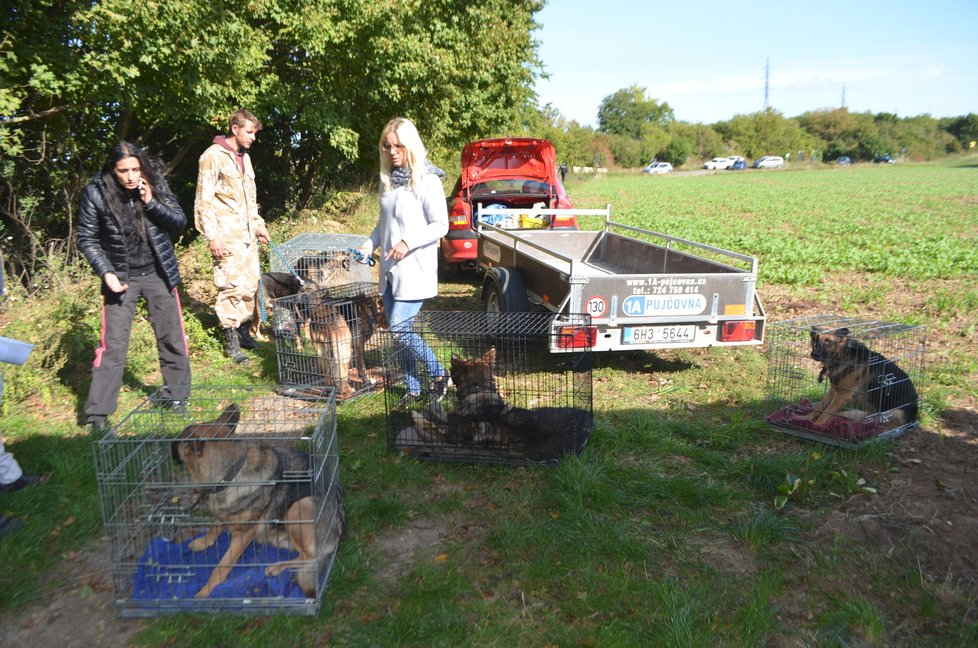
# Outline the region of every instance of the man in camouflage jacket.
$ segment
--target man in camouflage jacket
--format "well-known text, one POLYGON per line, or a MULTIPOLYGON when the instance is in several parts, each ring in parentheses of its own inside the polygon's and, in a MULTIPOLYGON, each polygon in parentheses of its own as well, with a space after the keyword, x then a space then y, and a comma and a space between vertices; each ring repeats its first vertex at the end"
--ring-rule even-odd
POLYGON ((256 348, 257 344, 248 332, 249 324, 255 310, 255 301, 260 279, 260 270, 258 242, 268 244, 269 238, 265 223, 259 214, 256 193, 255 176, 248 151, 261 127, 260 121, 249 111, 241 109, 232 114, 230 121, 230 135, 216 135, 212 144, 200 157, 195 204, 195 226, 208 241, 210 251, 215 263, 215 283, 217 290, 215 310, 225 337, 225 354, 235 362, 248 361, 241 348, 256 348))

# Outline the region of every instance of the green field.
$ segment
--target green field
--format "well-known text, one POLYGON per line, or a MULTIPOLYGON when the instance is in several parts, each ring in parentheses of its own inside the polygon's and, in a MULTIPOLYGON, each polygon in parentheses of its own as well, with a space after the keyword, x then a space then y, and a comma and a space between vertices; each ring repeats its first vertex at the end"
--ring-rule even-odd
MULTIPOLYGON (((978 462, 978 447, 956 435, 946 414, 977 411, 978 353, 973 315, 978 304, 978 159, 947 165, 894 165, 649 177, 631 174, 568 178, 567 191, 580 208, 611 204, 614 219, 759 257, 759 292, 772 322, 808 313, 835 313, 927 325, 927 380, 922 387, 922 428, 883 446, 848 452, 787 437, 764 425, 766 356, 757 348, 615 353, 597 357, 593 375, 596 430, 584 454, 553 467, 490 467, 423 463, 386 453, 383 398, 374 395, 341 405, 338 411, 342 477, 350 524, 317 619, 186 615, 147 622, 132 641, 151 646, 713 646, 956 646, 977 644, 974 574, 956 572, 951 530, 926 534, 910 518, 888 544, 861 530, 856 518, 913 506, 929 486, 934 509, 976 528, 975 486, 950 463, 941 474, 936 457, 978 462)), ((96 337, 95 286, 89 282, 31 305, 13 304, 4 335, 38 342, 37 360, 20 369, 3 368, 9 385, 3 427, 10 447, 25 467, 52 473, 48 483, 0 499, 0 508, 28 521, 22 532, 0 539, 0 564, 18 566, 0 575, 0 611, 5 619, 20 619, 51 596, 94 596, 92 584, 75 585, 64 569, 74 552, 99 549, 102 532, 91 445, 73 420, 88 387, 82 376, 96 337), (59 327, 36 327, 39 313, 59 327)), ((269 383, 276 380, 274 348, 248 369, 224 362, 203 302, 188 325, 197 384, 269 383)), ((122 409, 146 395, 140 381, 153 379, 156 361, 144 322, 137 329, 122 409)), ((477 309, 474 283, 448 283, 430 308, 477 309)), ((373 196, 340 227, 362 232, 373 216, 373 196)), ((204 254, 199 242, 181 256, 185 274, 204 254)))

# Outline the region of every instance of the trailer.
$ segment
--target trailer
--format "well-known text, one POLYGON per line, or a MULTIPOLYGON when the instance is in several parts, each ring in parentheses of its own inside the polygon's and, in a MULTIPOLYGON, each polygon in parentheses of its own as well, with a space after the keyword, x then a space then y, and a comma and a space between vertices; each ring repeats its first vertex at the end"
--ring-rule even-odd
MULTIPOLYGON (((612 221, 610 205, 604 209, 538 210, 533 215, 544 222, 572 211, 576 216, 603 216, 605 226, 601 230, 508 229, 487 224, 479 217, 477 267, 483 274, 482 296, 487 312, 519 312, 543 309, 559 314, 584 313, 591 317, 591 327, 579 334, 593 351, 695 347, 759 345, 763 342, 765 313, 756 289, 758 263, 755 257, 612 221)), ((511 221, 518 222, 521 210, 513 210, 511 221)))

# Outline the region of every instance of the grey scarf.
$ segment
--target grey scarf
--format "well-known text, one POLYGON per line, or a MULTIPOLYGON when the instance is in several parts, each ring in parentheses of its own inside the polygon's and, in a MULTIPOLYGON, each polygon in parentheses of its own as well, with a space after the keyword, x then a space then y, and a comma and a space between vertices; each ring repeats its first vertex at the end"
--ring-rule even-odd
MULTIPOLYGON (((391 188, 394 189, 407 185, 411 177, 411 173, 409 167, 392 167, 390 171, 390 178, 391 188)), ((436 175, 440 178, 444 178, 446 174, 444 171, 434 165, 429 161, 425 159, 425 171, 436 175)))

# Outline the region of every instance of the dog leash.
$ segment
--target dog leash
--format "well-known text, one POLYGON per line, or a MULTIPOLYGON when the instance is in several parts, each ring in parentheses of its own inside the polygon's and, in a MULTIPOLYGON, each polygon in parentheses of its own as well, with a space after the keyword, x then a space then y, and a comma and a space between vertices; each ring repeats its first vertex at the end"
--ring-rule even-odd
POLYGON ((352 256, 357 263, 367 265, 371 267, 375 266, 377 262, 375 258, 372 255, 368 256, 364 254, 361 250, 354 248, 348 248, 347 250, 352 256))
MULTIPOLYGON (((278 257, 289 273, 295 277, 301 287, 305 286, 305 282, 289 263, 280 249, 270 238, 269 240, 269 246, 273 253, 278 257)), ((262 323, 268 324, 267 303, 267 297, 264 282, 259 281, 259 288, 260 316, 262 323)))
POLYGON ((289 263, 276 244, 269 239, 269 245, 272 250, 280 260, 286 269, 297 279, 300 286, 304 286, 305 282, 289 263))

